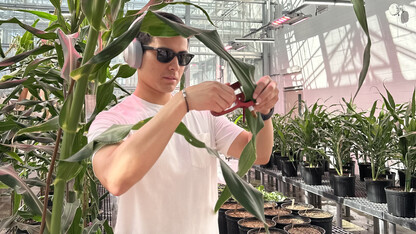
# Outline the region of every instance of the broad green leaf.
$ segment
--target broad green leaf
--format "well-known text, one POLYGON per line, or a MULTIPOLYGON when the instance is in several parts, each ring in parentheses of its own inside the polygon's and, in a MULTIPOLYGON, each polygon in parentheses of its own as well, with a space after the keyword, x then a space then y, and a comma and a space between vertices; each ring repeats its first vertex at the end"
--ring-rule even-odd
POLYGON ((13 18, 6 20, 0 20, 0 25, 4 24, 5 23, 10 23, 17 24, 26 30, 38 37, 44 39, 57 39, 57 35, 54 33, 50 33, 40 30, 28 25, 23 23, 19 20, 17 18, 13 17, 13 18))
POLYGON ((6 89, 18 86, 19 85, 26 81, 28 79, 21 79, 19 80, 15 80, 0 82, 0 89, 6 89))
POLYGON ((71 234, 78 234, 82 232, 82 227, 81 229, 82 221, 82 212, 81 207, 78 207, 74 216, 73 219, 72 223, 68 230, 64 233, 71 234))
POLYGON ((10 151, 6 153, 8 155, 12 158, 19 162, 23 164, 24 162, 17 153, 10 151))
POLYGON ((359 78, 358 87, 356 92, 354 96, 354 100, 357 95, 366 77, 370 63, 370 59, 371 55, 370 51, 371 47, 371 41, 370 34, 369 34, 367 21, 364 3, 364 0, 350 0, 353 4, 354 11, 359 22, 365 33, 367 37, 367 44, 364 51, 363 58, 363 67, 360 73, 359 78))
POLYGON ((49 145, 40 145, 24 144, 20 144, 16 143, 14 144, 0 144, 1 145, 12 148, 16 148, 25 152, 29 152, 35 150, 40 150, 52 155, 54 147, 49 145))
MULTIPOLYGON (((7 119, 6 121, 1 121, 0 124, 0 130, 1 128, 0 132, 2 132, 10 130, 16 128, 18 129, 22 127, 16 122, 11 119, 7 119)), ((13 107, 14 109, 14 106, 13 107)))
POLYGON ((23 77, 26 77, 29 73, 30 72, 38 67, 39 65, 40 64, 44 62, 48 61, 56 57, 47 57, 45 58, 38 58, 30 62, 27 66, 24 72, 23 77))
POLYGON ((13 191, 13 201, 12 214, 15 214, 18 210, 20 208, 20 204, 22 197, 23 196, 19 194, 15 191, 13 191))
POLYGON ((18 62, 26 58, 31 55, 36 55, 44 53, 54 48, 53 46, 45 45, 41 45, 43 46, 25 52, 6 59, 0 62, 0 70, 2 70, 2 69, 18 62))
POLYGON ((104 225, 104 222, 106 222, 106 220, 101 220, 101 221, 97 219, 95 219, 90 226, 87 227, 83 229, 83 234, 93 234, 97 233, 97 229, 98 231, 100 227, 104 225))
POLYGON ((132 68, 129 66, 125 64, 120 66, 118 71, 115 77, 116 78, 120 77, 123 78, 128 78, 132 76, 133 76, 136 71, 136 69, 132 68))
MULTIPOLYGON (((30 209, 33 214, 38 216, 42 216, 43 205, 32 191, 22 179, 16 173, 11 165, 0 166, 0 181, 5 184, 14 189, 18 194, 22 195, 24 201, 26 206, 30 209)), ((49 227, 50 222, 51 214, 48 210, 47 213, 47 218, 46 222, 49 227)))
POLYGON ((16 134, 16 136, 21 135, 27 133, 42 132, 53 131, 58 129, 59 127, 59 118, 57 117, 55 117, 43 123, 31 127, 25 128, 20 129, 16 134))
POLYGON ((92 115, 93 116, 95 117, 98 113, 105 109, 108 104, 113 100, 115 99, 115 96, 113 95, 114 85, 113 83, 115 79, 113 77, 113 79, 99 86, 97 90, 96 99, 96 104, 95 109, 92 115))
POLYGON ((67 231, 68 231, 75 220, 75 217, 76 213, 80 207, 80 203, 78 199, 76 199, 76 201, 72 203, 70 203, 64 202, 64 209, 62 215, 61 233, 67 233, 67 231))
POLYGON ((100 0, 81 0, 81 8, 88 21, 90 26, 92 27, 97 31, 99 31, 102 20, 103 15, 105 6, 106 5, 104 1, 100 0))

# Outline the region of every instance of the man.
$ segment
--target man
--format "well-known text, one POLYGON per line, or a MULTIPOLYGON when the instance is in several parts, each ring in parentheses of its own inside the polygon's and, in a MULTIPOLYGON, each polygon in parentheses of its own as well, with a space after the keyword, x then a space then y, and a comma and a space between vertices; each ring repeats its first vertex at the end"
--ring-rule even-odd
MULTIPOLYGON (((217 197, 217 174, 216 159, 204 149, 199 149, 189 144, 181 135, 173 133, 181 121, 194 135, 209 146, 227 155, 239 158, 245 146, 251 140, 251 133, 245 131, 223 117, 213 117, 209 111, 220 112, 230 107, 236 99, 233 88, 218 82, 206 82, 188 87, 172 96, 172 92, 178 84, 186 66, 192 58, 188 53, 188 40, 180 36, 167 38, 153 37, 141 33, 137 38, 141 43, 143 51, 141 63, 138 67, 138 84, 133 94, 108 111, 100 113, 90 127, 89 141, 114 124, 134 124, 139 121, 154 116, 151 120, 140 129, 132 133, 122 142, 101 148, 93 157, 93 167, 96 176, 112 195, 119 196, 116 233, 176 233, 187 234, 204 233, 209 234, 218 233, 217 217, 213 210, 217 197)), ((257 102, 255 110, 265 115, 269 114, 278 99, 278 91, 275 82, 265 75, 257 83, 257 87, 253 95, 257 102)), ((268 163, 273 144, 273 132, 271 120, 266 119, 264 128, 257 134, 257 164, 268 163)), ((183 22, 177 17, 167 13, 158 13, 174 21, 183 22)))

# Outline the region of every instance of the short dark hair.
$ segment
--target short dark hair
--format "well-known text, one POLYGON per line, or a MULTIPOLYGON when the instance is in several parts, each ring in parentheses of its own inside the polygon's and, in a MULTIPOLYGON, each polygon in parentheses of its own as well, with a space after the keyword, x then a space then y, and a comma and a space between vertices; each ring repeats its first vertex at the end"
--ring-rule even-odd
MULTIPOLYGON (((148 45, 152 42, 153 38, 152 36, 147 33, 143 32, 139 32, 139 33, 136 37, 139 42, 143 45, 148 45)), ((157 14, 175 22, 182 24, 184 24, 184 23, 181 18, 171 13, 163 12, 154 12, 157 14)))

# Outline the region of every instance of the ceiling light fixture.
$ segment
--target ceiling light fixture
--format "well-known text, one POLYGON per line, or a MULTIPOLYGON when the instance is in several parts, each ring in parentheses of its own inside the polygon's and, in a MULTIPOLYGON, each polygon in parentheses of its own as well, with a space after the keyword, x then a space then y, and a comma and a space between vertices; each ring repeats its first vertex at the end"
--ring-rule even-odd
POLYGON ((328 5, 345 6, 353 6, 353 3, 349 0, 314 0, 304 0, 303 4, 306 5, 328 5))
POLYGON ((268 43, 274 43, 275 41, 275 39, 273 38, 235 38, 234 41, 237 42, 246 42, 244 43, 251 42, 268 43))
POLYGON ((273 26, 278 27, 284 24, 294 25, 299 23, 311 17, 311 15, 306 15, 302 13, 293 13, 285 11, 283 12, 283 16, 275 20, 273 20, 270 24, 273 26))

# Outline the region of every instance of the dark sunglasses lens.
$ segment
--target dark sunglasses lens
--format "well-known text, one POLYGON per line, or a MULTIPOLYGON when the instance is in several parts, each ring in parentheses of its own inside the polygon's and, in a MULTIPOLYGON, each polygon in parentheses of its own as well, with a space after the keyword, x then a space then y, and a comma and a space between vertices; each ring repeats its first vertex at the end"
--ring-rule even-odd
POLYGON ((158 61, 162 62, 163 63, 167 63, 171 61, 175 56, 175 54, 172 50, 163 48, 159 48, 158 50, 157 48, 157 57, 158 61))
POLYGON ((178 57, 179 65, 184 66, 188 65, 191 61, 194 56, 193 54, 183 53, 179 54, 178 53, 178 57))

